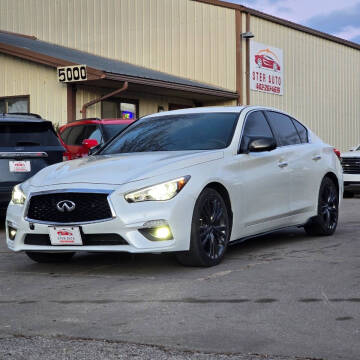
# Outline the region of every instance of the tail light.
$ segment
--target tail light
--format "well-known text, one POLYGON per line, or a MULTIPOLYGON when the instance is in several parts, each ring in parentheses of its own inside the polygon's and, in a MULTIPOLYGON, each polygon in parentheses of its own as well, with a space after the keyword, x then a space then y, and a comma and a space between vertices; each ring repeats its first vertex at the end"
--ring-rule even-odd
POLYGON ((341 158, 341 154, 340 150, 339 150, 335 148, 333 148, 333 150, 336 155, 340 160, 341 158))

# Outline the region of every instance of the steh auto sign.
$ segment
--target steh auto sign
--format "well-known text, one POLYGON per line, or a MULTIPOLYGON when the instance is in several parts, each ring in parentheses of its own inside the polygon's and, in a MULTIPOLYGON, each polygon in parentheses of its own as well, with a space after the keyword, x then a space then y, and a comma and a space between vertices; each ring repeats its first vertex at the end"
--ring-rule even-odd
POLYGON ((283 95, 283 51, 280 49, 256 42, 251 41, 250 46, 250 86, 251 90, 259 91, 279 95, 283 95))

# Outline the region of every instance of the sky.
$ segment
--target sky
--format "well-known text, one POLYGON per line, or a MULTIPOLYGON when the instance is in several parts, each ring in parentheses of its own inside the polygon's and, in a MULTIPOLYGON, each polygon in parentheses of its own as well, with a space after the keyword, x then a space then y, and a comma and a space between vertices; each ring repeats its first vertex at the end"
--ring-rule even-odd
POLYGON ((360 0, 227 0, 227 1, 243 5, 275 16, 328 33, 353 42, 360 44, 360 0))

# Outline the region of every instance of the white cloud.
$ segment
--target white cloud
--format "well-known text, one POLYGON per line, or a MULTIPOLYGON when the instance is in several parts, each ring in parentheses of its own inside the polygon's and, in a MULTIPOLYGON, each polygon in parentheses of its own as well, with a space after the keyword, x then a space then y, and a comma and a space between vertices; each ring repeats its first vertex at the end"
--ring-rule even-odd
POLYGON ((336 11, 343 10, 344 8, 351 7, 359 3, 359 0, 345 0, 341 1, 337 0, 281 0, 273 1, 275 0, 255 0, 249 1, 235 0, 231 0, 231 2, 241 4, 275 16, 282 17, 288 20, 303 24, 306 20, 315 16, 322 15, 336 11))
POLYGON ((335 36, 348 40, 356 39, 354 38, 360 37, 360 27, 348 26, 347 26, 340 32, 334 34, 335 36))

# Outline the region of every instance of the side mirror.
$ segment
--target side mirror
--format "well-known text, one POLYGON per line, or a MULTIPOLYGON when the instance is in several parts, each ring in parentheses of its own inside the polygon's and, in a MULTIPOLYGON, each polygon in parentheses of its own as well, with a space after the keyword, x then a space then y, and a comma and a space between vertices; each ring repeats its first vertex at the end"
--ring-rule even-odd
POLYGON ((273 138, 257 138, 259 139, 255 139, 250 142, 248 148, 248 152, 261 152, 274 150, 276 148, 276 144, 273 138))
POLYGON ((88 150, 88 154, 89 156, 94 154, 101 148, 101 144, 100 144, 96 146, 91 148, 88 150))
POLYGON ((94 147, 99 145, 97 140, 95 139, 85 139, 84 141, 83 139, 82 145, 88 150, 89 150, 94 147))

